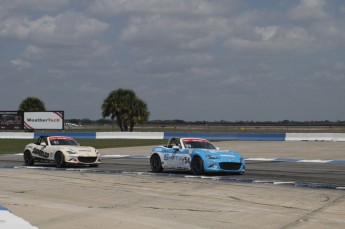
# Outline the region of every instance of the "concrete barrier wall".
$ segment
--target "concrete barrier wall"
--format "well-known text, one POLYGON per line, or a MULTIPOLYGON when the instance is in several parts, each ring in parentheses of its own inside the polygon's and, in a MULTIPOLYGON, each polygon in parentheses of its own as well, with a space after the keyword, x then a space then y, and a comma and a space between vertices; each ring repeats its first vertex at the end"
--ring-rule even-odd
POLYGON ((345 133, 334 133, 333 136, 333 141, 345 141, 345 133))
POLYGON ((45 133, 36 133, 34 134, 34 138, 38 138, 40 136, 65 136, 74 138, 79 139, 95 139, 96 137, 96 132, 49 132, 45 133))
POLYGON ((228 140, 236 140, 237 138, 237 134, 235 133, 201 133, 183 132, 166 132, 165 131, 163 139, 168 139, 172 137, 181 138, 203 138, 211 140, 221 139, 228 140))
POLYGON ((284 141, 285 139, 285 133, 195 133, 173 132, 165 132, 164 135, 164 139, 168 139, 171 137, 176 137, 180 138, 185 137, 191 137, 202 138, 212 140, 229 140, 250 141, 284 141))
POLYGON ((238 133, 238 139, 236 140, 243 141, 285 141, 286 134, 284 133, 258 133, 238 133))
POLYGON ((4 132, 0 132, 0 139, 35 139, 41 136, 50 136, 54 135, 61 136, 67 136, 78 139, 167 139, 171 137, 188 137, 203 138, 211 140, 227 140, 250 141, 345 141, 345 133, 274 133, 204 133, 182 132, 59 132, 37 133, 4 132))
POLYGON ((286 136, 285 141, 345 141, 345 133, 287 133, 286 136))
POLYGON ((29 133, 13 132, 0 132, 0 139, 33 139, 34 137, 34 133, 29 133))
POLYGON ((97 132, 96 135, 96 139, 163 139, 163 137, 164 133, 162 132, 97 132))

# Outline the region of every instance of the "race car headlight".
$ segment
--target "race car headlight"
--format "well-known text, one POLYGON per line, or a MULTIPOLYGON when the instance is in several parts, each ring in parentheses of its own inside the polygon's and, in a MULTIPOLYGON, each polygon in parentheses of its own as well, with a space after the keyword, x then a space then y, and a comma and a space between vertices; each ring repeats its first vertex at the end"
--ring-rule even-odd
POLYGON ((244 161, 243 157, 240 157, 240 162, 242 163, 244 161))
POLYGON ((66 152, 69 154, 77 154, 77 152, 69 150, 69 151, 66 152))
POLYGON ((207 155, 206 157, 209 159, 219 159, 217 156, 213 155, 207 155))

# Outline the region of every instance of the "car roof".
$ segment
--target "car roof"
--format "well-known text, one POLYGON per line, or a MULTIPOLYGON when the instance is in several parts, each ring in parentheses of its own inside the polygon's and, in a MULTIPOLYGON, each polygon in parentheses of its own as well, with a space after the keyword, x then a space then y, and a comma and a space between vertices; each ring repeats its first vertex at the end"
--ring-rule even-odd
POLYGON ((182 141, 191 141, 206 142, 210 142, 208 140, 200 138, 181 138, 182 141))
POLYGON ((71 137, 65 136, 40 136, 40 138, 44 138, 45 137, 49 139, 64 139, 75 140, 71 137))

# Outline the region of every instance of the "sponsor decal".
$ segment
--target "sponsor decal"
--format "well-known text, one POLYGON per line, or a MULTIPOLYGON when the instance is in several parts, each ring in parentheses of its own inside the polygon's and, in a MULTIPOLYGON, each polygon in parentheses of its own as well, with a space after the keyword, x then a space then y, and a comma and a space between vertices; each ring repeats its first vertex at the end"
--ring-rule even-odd
POLYGON ((75 140, 73 138, 67 137, 49 137, 49 140, 75 140))
POLYGON ((58 119, 50 118, 45 119, 39 118, 34 119, 32 118, 27 118, 27 121, 30 122, 59 122, 62 120, 58 119))
POLYGON ((164 160, 174 160, 181 161, 183 163, 190 163, 190 159, 187 157, 181 156, 171 155, 171 156, 168 154, 164 154, 164 160))
POLYGON ((184 143, 189 142, 205 142, 209 143, 209 141, 204 139, 195 139, 192 138, 188 139, 184 139, 183 141, 184 143))
POLYGON ((34 148, 32 152, 34 154, 41 157, 48 158, 49 157, 49 153, 43 151, 36 148, 34 148))

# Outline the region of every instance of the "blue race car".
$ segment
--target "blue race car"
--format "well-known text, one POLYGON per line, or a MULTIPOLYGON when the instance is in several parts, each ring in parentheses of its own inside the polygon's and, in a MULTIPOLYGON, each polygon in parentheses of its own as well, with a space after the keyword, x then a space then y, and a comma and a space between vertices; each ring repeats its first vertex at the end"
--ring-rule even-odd
POLYGON ((170 138, 167 145, 154 147, 150 159, 151 171, 155 173, 161 172, 165 169, 183 170, 190 171, 195 175, 200 175, 211 172, 224 172, 229 173, 244 174, 245 170, 245 162, 242 156, 238 153, 228 150, 220 150, 207 140, 198 138, 170 138))

